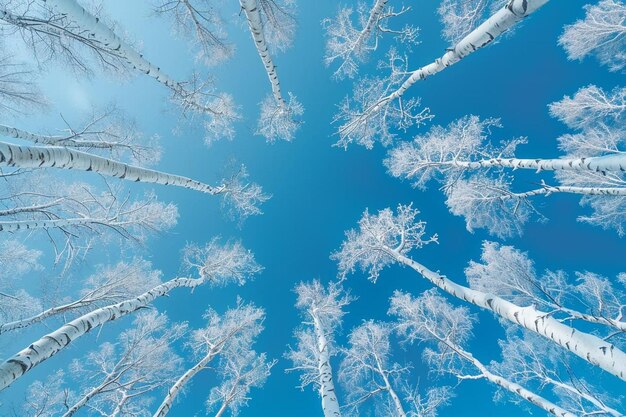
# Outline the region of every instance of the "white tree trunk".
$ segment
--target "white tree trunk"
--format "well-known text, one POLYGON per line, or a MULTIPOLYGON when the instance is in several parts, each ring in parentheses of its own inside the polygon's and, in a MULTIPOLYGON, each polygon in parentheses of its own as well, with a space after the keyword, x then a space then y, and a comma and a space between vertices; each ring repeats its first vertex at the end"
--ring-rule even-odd
POLYGON ((320 387, 320 394, 322 401, 322 406, 324 417, 340 417, 341 415, 339 404, 336 395, 333 379, 332 368, 331 368, 328 342, 326 338, 325 332, 318 317, 313 312, 312 314, 314 321, 314 329, 317 339, 319 358, 318 367, 320 387))
POLYGON ((50 308, 30 317, 8 323, 0 324, 0 334, 10 331, 26 327, 44 320, 55 315, 65 313, 89 304, 81 301, 76 301, 63 305, 50 308))
POLYGON ((581 158, 545 159, 494 158, 475 161, 451 161, 441 165, 451 165, 471 169, 475 169, 496 167, 518 169, 532 169, 538 171, 572 170, 577 171, 614 172, 622 172, 626 171, 626 154, 622 153, 597 157, 581 158))
POLYGON ((498 316, 549 339, 585 360, 626 381, 626 354, 614 345, 590 334, 579 331, 556 320, 550 314, 539 311, 533 306, 521 307, 514 304, 495 295, 481 292, 455 283, 444 276, 432 271, 415 261, 402 255, 396 251, 389 249, 389 253, 399 262, 410 267, 432 283, 453 296, 493 312, 498 316))
MULTIPOLYGON (((52 6, 59 12, 65 15, 82 29, 89 32, 83 36, 103 45, 107 50, 114 51, 115 54, 127 61, 130 66, 153 78, 166 86, 176 93, 184 96, 189 94, 186 94, 184 86, 179 82, 173 79, 159 68, 147 60, 138 52, 119 37, 108 27, 78 4, 76 0, 42 0, 52 6)), ((219 114, 215 110, 192 100, 185 103, 190 105, 198 110, 214 114, 219 114)))
POLYGON ((211 350, 206 356, 195 365, 184 373, 168 391, 168 393, 154 415, 154 417, 165 417, 169 412, 175 399, 181 390, 188 381, 199 372, 204 369, 209 362, 215 357, 215 352, 211 350))
POLYGON ((85 394, 72 406, 68 410, 68 411, 64 413, 61 417, 71 417, 85 405, 89 401, 98 394, 111 383, 111 379, 107 378, 102 383, 85 394))
POLYGON ((398 89, 389 96, 389 100, 393 100, 402 96, 406 91, 409 88, 418 81, 435 74, 456 63, 465 57, 478 50, 486 46, 499 36, 510 29, 516 24, 534 12, 549 1, 547 0, 511 0, 508 4, 467 35, 455 45, 447 51, 444 55, 433 62, 413 72, 398 89))
POLYGON ((492 373, 478 360, 470 353, 465 351, 458 346, 452 343, 447 340, 439 339, 440 341, 448 346, 463 358, 468 361, 477 368, 481 376, 493 383, 537 406, 551 414, 560 417, 580 417, 554 404, 545 398, 538 395, 532 392, 520 385, 498 375, 492 373))
POLYGON ((398 417, 406 417, 406 413, 402 404, 399 397, 393 388, 378 356, 375 354, 377 366, 379 374, 381 375, 385 384, 386 389, 391 397, 398 417))
POLYGON ((218 194, 224 190, 220 187, 214 187, 182 176, 174 175, 154 170, 134 166, 83 152, 62 147, 56 147, 18 146, 0 141, 0 166, 6 166, 24 168, 47 168, 72 169, 84 171, 92 171, 105 176, 114 177, 130 181, 152 183, 182 187, 211 194, 218 194))
POLYGON ((585 399, 591 403, 604 413, 605 413, 614 417, 625 417, 622 413, 608 406, 601 401, 597 398, 584 391, 584 388, 580 390, 574 387, 569 384, 558 381, 553 379, 546 376, 539 376, 547 383, 568 391, 571 392, 574 396, 578 396, 585 399))
POLYGON ((372 32, 377 25, 388 1, 389 0, 376 0, 376 1, 370 12, 367 23, 358 36, 352 47, 352 51, 360 51, 363 45, 371 35, 372 32))
POLYGON ((114 320, 143 308, 157 298, 166 295, 175 288, 183 287, 194 288, 207 282, 202 278, 195 279, 189 278, 176 278, 157 286, 135 298, 129 299, 122 302, 97 309, 67 323, 56 330, 44 336, 13 356, 0 365, 0 390, 4 389, 40 363, 53 356, 63 349, 74 340, 84 335, 93 329, 107 322, 114 320))
POLYGON ((31 142, 37 144, 56 146, 64 146, 89 148, 110 149, 116 147, 130 147, 130 145, 116 142, 100 141, 76 140, 76 138, 80 138, 83 133, 77 133, 66 137, 62 136, 43 135, 30 132, 4 125, 0 125, 0 136, 4 136, 31 142))
POLYGON ((4 221, 0 222, 0 231, 11 232, 16 232, 24 230, 40 229, 57 228, 61 228, 91 224, 96 224, 107 225, 115 227, 115 221, 111 221, 107 219, 81 218, 74 218, 70 219, 51 219, 4 221))
POLYGON ((282 107, 287 105, 282 95, 280 83, 276 69, 268 49, 263 29, 259 7, 257 0, 240 0, 240 4, 246 15, 249 28, 259 55, 262 61, 271 84, 272 92, 275 99, 282 107))

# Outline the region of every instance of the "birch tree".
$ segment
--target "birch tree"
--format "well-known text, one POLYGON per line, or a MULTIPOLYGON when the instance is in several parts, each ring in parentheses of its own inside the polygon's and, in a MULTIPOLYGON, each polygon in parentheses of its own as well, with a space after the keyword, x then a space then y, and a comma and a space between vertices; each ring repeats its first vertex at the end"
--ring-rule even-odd
POLYGON ((113 266, 101 267, 92 275, 85 280, 78 297, 68 302, 43 309, 41 300, 36 300, 38 307, 29 317, 22 311, 12 311, 9 316, 14 317, 20 315, 20 319, 9 321, 4 321, 0 326, 0 334, 34 325, 54 317, 84 311, 108 304, 119 302, 144 292, 158 285, 161 281, 161 275, 159 271, 153 270, 150 263, 140 258, 135 258, 128 262, 123 261, 113 266))
POLYGON ((379 408, 388 410, 386 415, 402 417, 411 416, 435 416, 440 406, 447 404, 452 395, 448 387, 436 388, 431 389, 425 397, 420 397, 417 386, 413 386, 407 381, 410 371, 411 364, 402 365, 393 361, 390 338, 392 326, 385 323, 378 323, 370 320, 355 328, 349 336, 349 348, 342 349, 343 357, 340 370, 340 379, 346 386, 348 402, 345 407, 353 409, 356 416, 365 402, 371 399, 379 403, 379 408))
POLYGON ((556 349, 546 341, 526 332, 520 336, 514 332, 507 332, 507 339, 500 341, 503 360, 492 364, 493 368, 500 374, 525 386, 532 386, 545 392, 551 391, 559 404, 572 411, 577 415, 586 416, 594 415, 620 417, 625 414, 614 408, 624 398, 610 395, 607 391, 597 389, 591 382, 579 377, 574 370, 573 364, 556 349))
POLYGON ((563 33, 559 39, 559 43, 565 50, 570 60, 581 60, 590 55, 595 56, 602 65, 607 65, 610 71, 619 71, 626 66, 626 54, 624 50, 626 46, 626 4, 621 0, 602 0, 596 4, 585 5, 585 18, 577 21, 570 25, 566 25, 563 33))
POLYGON ((166 16, 171 19, 171 23, 175 34, 190 40, 195 50, 197 48, 196 59, 209 66, 218 65, 232 57, 234 53, 234 46, 227 40, 225 23, 218 12, 219 7, 222 6, 219 1, 209 0, 158 0, 154 8, 155 14, 166 16))
POLYGON ((221 417, 228 410, 231 416, 237 416, 242 408, 248 405, 249 399, 249 393, 252 388, 261 388, 265 383, 270 374, 272 368, 276 363, 276 361, 267 361, 265 353, 259 354, 252 350, 240 349, 232 355, 223 356, 219 367, 222 380, 220 385, 212 388, 207 403, 207 409, 211 411, 216 411, 215 417, 221 417))
POLYGON ((311 282, 298 284, 295 290, 298 297, 296 305, 303 314, 305 327, 294 334, 298 342, 296 349, 290 349, 286 356, 294 365, 288 370, 300 372, 301 389, 309 385, 313 385, 320 395, 322 408, 325 417, 341 417, 341 412, 335 388, 331 360, 336 353, 334 342, 334 335, 340 325, 345 314, 344 308, 352 299, 337 282, 330 282, 326 288, 317 279, 311 282))
POLYGON ((56 134, 46 134, 30 132, 19 128, 4 125, 0 125, 0 135, 9 138, 30 142, 36 145, 65 147, 71 149, 82 150, 94 154, 122 161, 127 161, 133 164, 145 166, 155 165, 160 160, 162 151, 158 142, 160 138, 156 135, 145 139, 133 120, 126 116, 123 111, 114 105, 110 105, 102 109, 93 109, 85 120, 75 125, 62 116, 65 127, 58 130, 56 134))
MULTIPOLYGON (((136 400, 144 401, 148 397, 169 384, 175 377, 182 365, 182 358, 175 353, 172 346, 173 342, 182 337, 186 330, 186 324, 169 323, 168 317, 155 311, 139 313, 134 320, 131 328, 121 333, 115 343, 105 342, 97 349, 86 354, 83 358, 74 360, 69 367, 71 376, 77 381, 78 390, 66 398, 60 395, 54 395, 55 398, 63 398, 63 402, 57 404, 48 402, 47 407, 55 410, 64 417, 70 417, 84 409, 90 409, 103 415, 127 415, 126 410, 133 410, 136 400)), ((40 383, 36 381, 31 387, 36 388, 40 383)), ((66 388, 60 388, 67 393, 72 392, 66 388)), ((27 409, 33 406, 28 404, 27 409)))
MULTIPOLYGON (((564 193, 582 195, 581 204, 591 206, 593 213, 590 217, 580 217, 579 220, 615 229, 623 234, 624 209, 626 190, 623 173, 626 163, 622 150, 623 146, 622 129, 618 123, 609 125, 597 120, 578 134, 568 134, 559 138, 560 148, 568 154, 564 158, 547 159, 515 158, 516 148, 527 141, 523 138, 516 138, 495 144, 487 139, 493 127, 500 126, 497 119, 480 120, 477 116, 466 116, 451 123, 447 127, 435 126, 425 135, 417 136, 413 142, 400 144, 390 151, 385 163, 391 175, 414 181, 415 186, 423 188, 433 179, 442 184, 446 194, 448 207, 453 214, 465 216, 468 231, 484 227, 499 237, 507 237, 521 233, 524 224, 532 217, 542 217, 531 202, 533 197, 564 193), (556 171, 556 183, 549 184, 542 178, 539 187, 518 192, 513 190, 513 178, 506 170, 531 169, 538 173, 542 171, 556 171)), ((573 110, 565 116, 561 109, 566 105, 555 105, 553 112, 567 117, 573 116, 572 123, 578 110, 573 110)), ((608 111, 605 117, 610 118, 620 117, 618 111, 608 111)))
POLYGON ((85 56, 84 51, 90 52, 106 70, 125 71, 137 70, 151 77, 168 88, 171 93, 171 99, 186 113, 198 114, 204 116, 207 135, 212 140, 216 138, 232 138, 234 134, 233 123, 241 117, 230 95, 216 91, 212 82, 200 82, 195 74, 188 82, 175 80, 158 66, 149 61, 129 42, 121 38, 117 33, 117 28, 98 11, 92 12, 85 9, 75 0, 45 0, 32 6, 28 4, 20 4, 16 8, 3 7, 0 11, 0 19, 11 28, 21 33, 22 37, 31 47, 37 57, 44 56, 43 60, 60 59, 79 71, 90 71, 90 56, 85 56))
POLYGON ((221 195, 225 204, 230 210, 243 218, 248 216, 262 213, 258 206, 270 198, 267 194, 263 193, 259 185, 247 182, 248 173, 243 167, 229 178, 223 179, 221 185, 213 186, 185 177, 123 163, 84 152, 63 147, 53 146, 19 146, 4 142, 0 142, 0 166, 25 169, 38 168, 72 169, 80 171, 91 171, 107 177, 119 178, 127 181, 151 183, 181 187, 213 195, 221 195))
POLYGON ((470 303, 493 313, 499 318, 524 328, 548 339, 590 363, 626 381, 626 353, 613 343, 564 323, 553 317, 550 313, 540 310, 533 304, 519 305, 509 301, 491 292, 486 292, 464 286, 429 268, 408 256, 411 251, 436 241, 436 236, 430 237, 426 236, 425 222, 417 220, 418 211, 410 206, 399 205, 396 213, 387 208, 372 215, 366 210, 359 222, 359 228, 346 231, 346 238, 340 250, 331 256, 337 261, 340 275, 344 277, 359 268, 369 275, 369 279, 375 282, 384 268, 397 263, 410 268, 437 287, 462 301, 470 303))
POLYGON ((455 64, 472 53, 486 46, 544 5, 549 0, 511 0, 488 19, 447 50, 445 54, 433 62, 413 71, 409 70, 406 57, 402 57, 392 51, 387 66, 391 75, 386 79, 366 80, 358 82, 352 98, 345 98, 335 119, 339 124, 338 133, 339 139, 336 145, 346 148, 352 142, 371 148, 375 142, 379 142, 385 146, 389 145, 394 139, 393 129, 403 130, 412 125, 421 123, 429 119, 427 110, 416 111, 419 101, 414 98, 405 99, 404 95, 414 84, 455 64))
POLYGON ((453 307, 447 300, 436 294, 435 289, 425 291, 421 296, 415 298, 407 294, 396 292, 391 300, 390 314, 398 317, 397 331, 409 342, 424 342, 430 345, 424 352, 424 357, 437 374, 451 374, 461 381, 483 379, 492 383, 516 397, 532 404, 555 416, 572 417, 576 415, 569 411, 560 407, 537 393, 531 391, 519 384, 511 381, 491 370, 465 347, 472 336, 474 318, 465 307, 453 307))
POLYGON ((614 342, 618 344, 618 336, 626 336, 626 299, 623 286, 626 275, 622 273, 613 281, 592 272, 577 272, 575 281, 571 280, 563 270, 553 271, 547 270, 541 275, 537 274, 534 264, 527 254, 511 246, 506 246, 491 242, 484 242, 481 262, 471 261, 465 271, 470 287, 480 291, 493 293, 516 304, 527 305, 534 305, 549 311, 552 316, 562 321, 569 320, 576 320, 598 325, 601 332, 612 336, 614 342))
POLYGON ((261 102, 261 112, 258 124, 257 133, 265 137, 269 143, 280 139, 289 141, 293 140, 296 131, 301 123, 297 120, 303 113, 304 109, 293 94, 288 93, 288 101, 283 95, 275 64, 271 56, 271 49, 278 50, 285 49, 291 44, 295 27, 295 21, 287 7, 291 5, 292 1, 281 4, 275 0, 240 0, 241 7, 246 16, 250 32, 270 82, 272 93, 261 102))
POLYGON ((105 182, 103 191, 91 185, 79 182, 67 183, 41 172, 31 172, 14 177, 7 181, 6 193, 0 194, 0 231, 5 233, 44 234, 51 243, 55 253, 55 264, 63 263, 63 269, 67 270, 75 260, 86 255, 93 247, 96 241, 101 244, 119 238, 143 245, 150 234, 166 232, 176 225, 178 217, 177 207, 173 204, 160 202, 153 193, 148 192, 143 199, 131 200, 129 192, 120 187, 112 186, 105 182))
MULTIPOLYGON (((162 417, 168 414, 174 404, 175 400, 192 378, 202 371, 209 368, 217 357, 225 357, 215 369, 222 373, 225 379, 224 384, 230 384, 225 393, 213 402, 209 399, 210 407, 219 402, 225 410, 231 407, 235 409, 245 403, 245 395, 256 379, 246 380, 245 373, 250 371, 249 367, 258 358, 248 358, 248 362, 241 357, 242 352, 249 352, 250 347, 263 329, 263 323, 265 316, 264 310, 253 305, 247 305, 238 300, 237 306, 227 311, 222 315, 211 309, 207 311, 204 317, 207 322, 207 327, 193 331, 189 344, 192 350, 195 363, 170 386, 167 394, 154 414, 155 417, 162 417), (235 374, 240 371, 239 378, 235 374), (230 380, 231 376, 237 380, 230 380)), ((213 394, 208 398, 212 398, 218 394, 213 394)), ((251 368, 256 369, 256 365, 251 368)))
POLYGON ((195 271, 196 277, 178 277, 164 282, 141 294, 118 303, 108 305, 89 312, 69 322, 29 345, 0 365, 0 390, 4 389, 33 368, 63 350, 73 341, 105 323, 115 320, 144 308, 156 299, 168 295, 174 288, 195 288, 201 285, 223 286, 232 283, 242 284, 262 269, 256 262, 252 253, 245 249, 239 242, 221 245, 215 238, 204 247, 192 245, 186 247, 183 253, 183 264, 186 269, 195 271))
POLYGON ((333 78, 339 80, 346 78, 353 78, 357 75, 360 65, 366 62, 371 54, 378 49, 379 41, 384 35, 388 35, 408 48, 419 43, 418 38, 419 28, 409 25, 395 29, 390 27, 389 22, 409 11, 410 7, 401 7, 397 10, 388 5, 388 0, 375 0, 373 5, 369 9, 365 3, 361 2, 355 7, 340 6, 334 19, 327 18, 323 20, 322 25, 325 29, 327 38, 324 62, 327 67, 335 63, 339 64, 333 73, 333 78))

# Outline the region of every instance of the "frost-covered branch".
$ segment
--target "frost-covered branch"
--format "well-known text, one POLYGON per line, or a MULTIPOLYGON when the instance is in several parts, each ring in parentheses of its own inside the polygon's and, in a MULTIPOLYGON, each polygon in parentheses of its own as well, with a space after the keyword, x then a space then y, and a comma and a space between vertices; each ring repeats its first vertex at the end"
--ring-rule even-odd
POLYGON ((338 261, 340 275, 345 276, 359 267, 372 281, 376 280, 384 267, 397 263, 409 267, 431 283, 454 297, 492 312, 498 317, 535 333, 548 339, 590 363, 626 381, 626 354, 615 345, 591 334, 583 332, 556 319, 547 312, 539 310, 533 305, 517 305, 495 294, 465 287, 430 269, 409 257, 408 253, 414 248, 420 248, 434 239, 425 237, 425 223, 417 220, 418 211, 410 206, 399 205, 396 215, 390 208, 382 210, 377 214, 370 214, 366 211, 359 222, 359 228, 346 232, 346 238, 340 250, 331 256, 338 261))

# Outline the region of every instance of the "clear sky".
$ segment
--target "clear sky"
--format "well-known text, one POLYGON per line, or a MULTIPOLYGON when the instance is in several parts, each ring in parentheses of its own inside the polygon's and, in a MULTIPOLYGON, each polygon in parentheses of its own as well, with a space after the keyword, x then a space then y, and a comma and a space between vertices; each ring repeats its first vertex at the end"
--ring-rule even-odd
MULTIPOLYGON (((234 59, 212 70, 219 90, 232 93, 244 114, 234 140, 215 143, 208 149, 203 143, 203 126, 185 125, 177 136, 171 132, 178 122, 164 88, 145 76, 120 81, 97 72, 93 79, 81 79, 53 65, 44 79, 44 89, 55 105, 48 115, 11 119, 12 123, 31 130, 59 127, 58 113, 78 113, 93 105, 115 101, 135 117, 145 134, 160 134, 165 151, 159 169, 212 183, 218 180, 226 162, 233 158, 247 166, 252 179, 274 196, 263 208, 264 215, 249 219, 240 229, 220 212, 219 201, 204 194, 166 187, 131 186, 137 194, 153 187, 161 200, 176 202, 180 212, 179 224, 172 232, 150 240, 143 254, 169 278, 179 273, 180 250, 188 242, 204 243, 214 236, 241 239, 266 269, 257 279, 241 288, 212 289, 199 287, 192 295, 182 288, 154 305, 175 321, 188 321, 193 328, 203 326, 202 313, 210 306, 221 309, 234 304, 237 295, 266 309, 267 319, 256 349, 279 360, 263 390, 253 390, 249 407, 241 411, 241 417, 321 416, 320 399, 313 390, 298 391, 298 374, 284 374, 289 364, 282 356, 300 322, 292 289, 296 283, 318 277, 325 282, 336 277, 337 267, 328 257, 342 243, 345 231, 355 226, 366 207, 373 211, 411 201, 420 210, 430 232, 438 234, 440 242, 414 254, 423 264, 461 282, 467 262, 480 258, 482 240, 496 240, 481 230, 467 233, 463 219, 449 214, 442 193, 434 186, 424 193, 388 175, 382 163, 386 151, 379 146, 369 151, 355 145, 346 151, 331 146, 337 139, 331 122, 341 99, 352 90, 351 81, 334 82, 322 62, 324 41, 321 20, 336 13, 336 2, 301 0, 297 6, 298 30, 293 48, 275 57, 283 89, 294 93, 305 107, 304 123, 293 142, 270 145, 254 133, 259 103, 271 89, 236 1, 225 4, 223 16, 232 21, 228 32, 237 49, 234 59)), ((583 16, 583 0, 553 0, 531 17, 511 35, 437 75, 420 82, 407 93, 421 98, 435 116, 433 123, 446 124, 462 116, 500 117, 504 128, 497 131, 501 137, 528 136, 528 142, 519 155, 551 157, 558 154, 556 138, 568 130, 548 114, 547 105, 591 83, 610 90, 624 81, 623 74, 609 72, 595 61, 569 62, 556 41, 564 26, 583 16)), ((616 233, 576 222, 576 217, 584 212, 574 195, 557 195, 537 202, 549 222, 528 224, 522 237, 505 241, 529 253, 539 270, 593 271, 611 277, 624 270, 626 243, 616 233)), ((135 39, 141 42, 145 56, 179 79, 187 76, 196 64, 187 43, 172 36, 168 22, 151 15, 148 1, 106 0, 105 9, 135 39)), ((430 287, 413 272, 397 266, 384 270, 377 285, 369 283, 361 272, 350 276, 346 284, 359 299, 351 305, 338 341, 342 344, 349 329, 367 319, 385 319, 389 298, 396 288, 416 294, 430 287)), ((527 416, 530 409, 509 402, 492 403, 494 388, 484 381, 465 381, 457 390, 457 397, 439 414, 444 417, 527 416)), ((421 27, 421 43, 410 55, 411 68, 423 65, 444 53, 446 45, 440 35, 441 27, 435 12, 438 0, 411 2, 412 11, 404 18, 421 27)), ((498 337, 504 334, 496 319, 475 309, 481 320, 470 348, 484 363, 499 359, 498 337)), ((59 356, 49 360, 0 397, 7 403, 29 383, 60 367, 101 341, 93 333, 59 356)), ((209 371, 199 374, 169 415, 182 417, 205 415, 204 403, 214 380, 209 371)), ((431 381, 421 361, 420 346, 396 351, 398 361, 414 361, 414 376, 426 387, 431 381)), ((612 394, 624 393, 626 386, 615 378, 585 372, 586 377, 598 379, 612 394)), ((105 326, 101 338, 112 338, 132 320, 128 318, 105 326)), ((113 254, 97 253, 90 258, 93 263, 116 261, 113 254)), ((362 72, 374 74, 377 55, 362 72)), ((85 264, 73 276, 88 275, 92 268, 85 264)), ((7 355, 18 346, 0 346, 7 355)), ((401 138, 408 141, 418 130, 412 130, 401 138)))

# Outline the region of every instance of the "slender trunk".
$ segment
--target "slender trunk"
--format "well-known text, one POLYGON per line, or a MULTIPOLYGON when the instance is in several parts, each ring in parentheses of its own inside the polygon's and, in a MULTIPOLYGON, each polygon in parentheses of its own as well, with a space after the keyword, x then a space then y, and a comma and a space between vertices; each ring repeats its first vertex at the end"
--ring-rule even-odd
POLYGON ((25 207, 17 207, 10 209, 0 211, 0 217, 5 216, 9 216, 22 213, 28 213, 39 212, 57 205, 65 199, 60 198, 50 202, 42 204, 25 207))
POLYGON ((66 347, 74 340, 84 335, 93 329, 107 322, 114 320, 143 308, 157 298, 167 295, 172 289, 181 287, 194 288, 207 282, 204 278, 176 278, 157 286, 137 297, 97 309, 73 320, 39 339, 0 365, 0 390, 4 389, 40 363, 53 356, 66 347))
POLYGON ((0 324, 0 334, 10 331, 26 327, 44 320, 55 315, 65 313, 90 304, 90 302, 83 302, 81 299, 64 305, 50 308, 30 317, 8 323, 0 324))
POLYGON ((35 144, 42 144, 42 145, 90 148, 109 149, 117 147, 125 147, 129 149, 130 145, 117 142, 100 141, 78 140, 77 139, 86 134, 84 132, 78 133, 68 136, 56 136, 39 134, 4 125, 0 125, 0 136, 4 136, 31 142, 35 144))
POLYGON ((83 171, 92 171, 105 176, 114 177, 136 182, 154 183, 181 187, 211 194, 218 194, 224 191, 221 187, 214 187, 182 176, 174 175, 150 169, 138 167, 87 153, 62 147, 56 147, 18 146, 0 141, 0 166, 6 166, 22 168, 48 168, 71 169, 83 171))
POLYGON ((590 334, 579 331, 556 320, 550 314, 537 310, 534 306, 522 307, 516 305, 495 295, 481 292, 455 283, 444 276, 430 270, 419 263, 402 255, 397 251, 389 249, 388 253, 401 263, 410 267, 432 283, 453 296, 493 312, 500 317, 549 339, 590 363, 626 381, 626 354, 616 346, 590 334))
MULTIPOLYGON (((185 90, 183 84, 173 79, 159 68, 147 60, 138 52, 120 38, 107 26, 98 18, 87 11, 74 0, 43 0, 84 30, 89 32, 88 37, 92 42, 96 42, 104 46, 107 50, 114 51, 116 55, 122 58, 133 68, 153 78, 168 87, 176 94, 183 96, 189 95, 185 90)), ((219 114, 219 112, 194 100, 185 102, 197 110, 204 112, 215 114, 219 114)))
POLYGON ((402 404, 399 397, 393 388, 378 356, 375 355, 377 367, 379 373, 382 377, 387 391, 391 397, 398 417, 406 417, 406 413, 402 404))
POLYGON ((214 417, 220 417, 225 413, 228 408, 228 406, 232 401, 234 397, 234 395, 238 387, 239 381, 240 380, 238 380, 233 383, 233 385, 220 408, 214 417))
POLYGON ((388 0, 376 0, 376 1, 370 12, 368 20, 365 26, 357 38, 352 48, 353 51, 359 51, 370 36, 373 30, 377 25, 383 12, 388 0))
POLYGON ((534 12, 549 1, 547 0, 511 0, 508 4, 467 35, 455 45, 447 51, 444 55, 433 62, 413 72, 398 89, 389 96, 389 100, 393 100, 400 97, 414 84, 418 81, 435 74, 454 64, 474 52, 488 45, 499 36, 510 29, 516 24, 534 12))
POLYGON ((73 218, 69 219, 58 219, 26 220, 6 221, 0 222, 0 231, 11 232, 16 232, 24 230, 40 229, 57 228, 61 228, 91 224, 103 224, 115 227, 115 222, 107 219, 83 218, 73 218))
POLYGON ((341 413, 334 386, 328 343, 320 321, 316 314, 313 314, 314 324, 314 328, 317 339, 319 355, 318 367, 320 387, 320 396, 322 400, 322 406, 324 417, 340 417, 341 413))
POLYGON ((264 33, 259 7, 257 0, 240 0, 240 4, 246 15, 249 28, 259 55, 262 61, 271 84, 272 92, 275 99, 283 108, 286 104, 281 92, 280 82, 276 71, 276 67, 273 62, 269 52, 264 33))
POLYGON ((74 415, 78 411, 89 401, 98 394, 111 383, 111 378, 107 377, 101 384, 91 390, 87 393, 81 398, 62 415, 62 417, 70 417, 74 415))
POLYGON ((206 356, 195 365, 183 374, 168 391, 168 393, 154 415, 154 417, 163 417, 168 414, 176 397, 187 382, 199 372, 204 369, 209 362, 215 357, 215 352, 211 349, 206 356))
POLYGON ((125 392, 124 390, 122 399, 120 400, 113 411, 108 417, 117 417, 121 412, 123 407, 130 397, 131 396, 128 396, 126 390, 125 392))
POLYGON ((614 417, 625 417, 622 413, 608 406, 593 396, 584 391, 577 389, 569 384, 561 382, 545 376, 541 376, 546 383, 556 386, 584 399, 591 403, 604 413, 605 413, 614 417))
POLYGON ((475 169, 496 167, 518 169, 532 169, 539 172, 544 170, 549 171, 562 170, 608 172, 622 172, 626 171, 626 153, 615 154, 596 157, 582 158, 536 159, 500 158, 487 159, 476 161, 451 161, 442 165, 451 165, 463 168, 475 169))
POLYGON ((444 343, 458 354, 477 368, 482 377, 493 383, 518 396, 551 414, 560 417, 579 417, 574 414, 554 404, 545 398, 538 395, 532 392, 520 385, 498 375, 492 373, 478 360, 470 353, 465 351, 459 346, 446 339, 441 339, 436 336, 440 342, 444 343))

